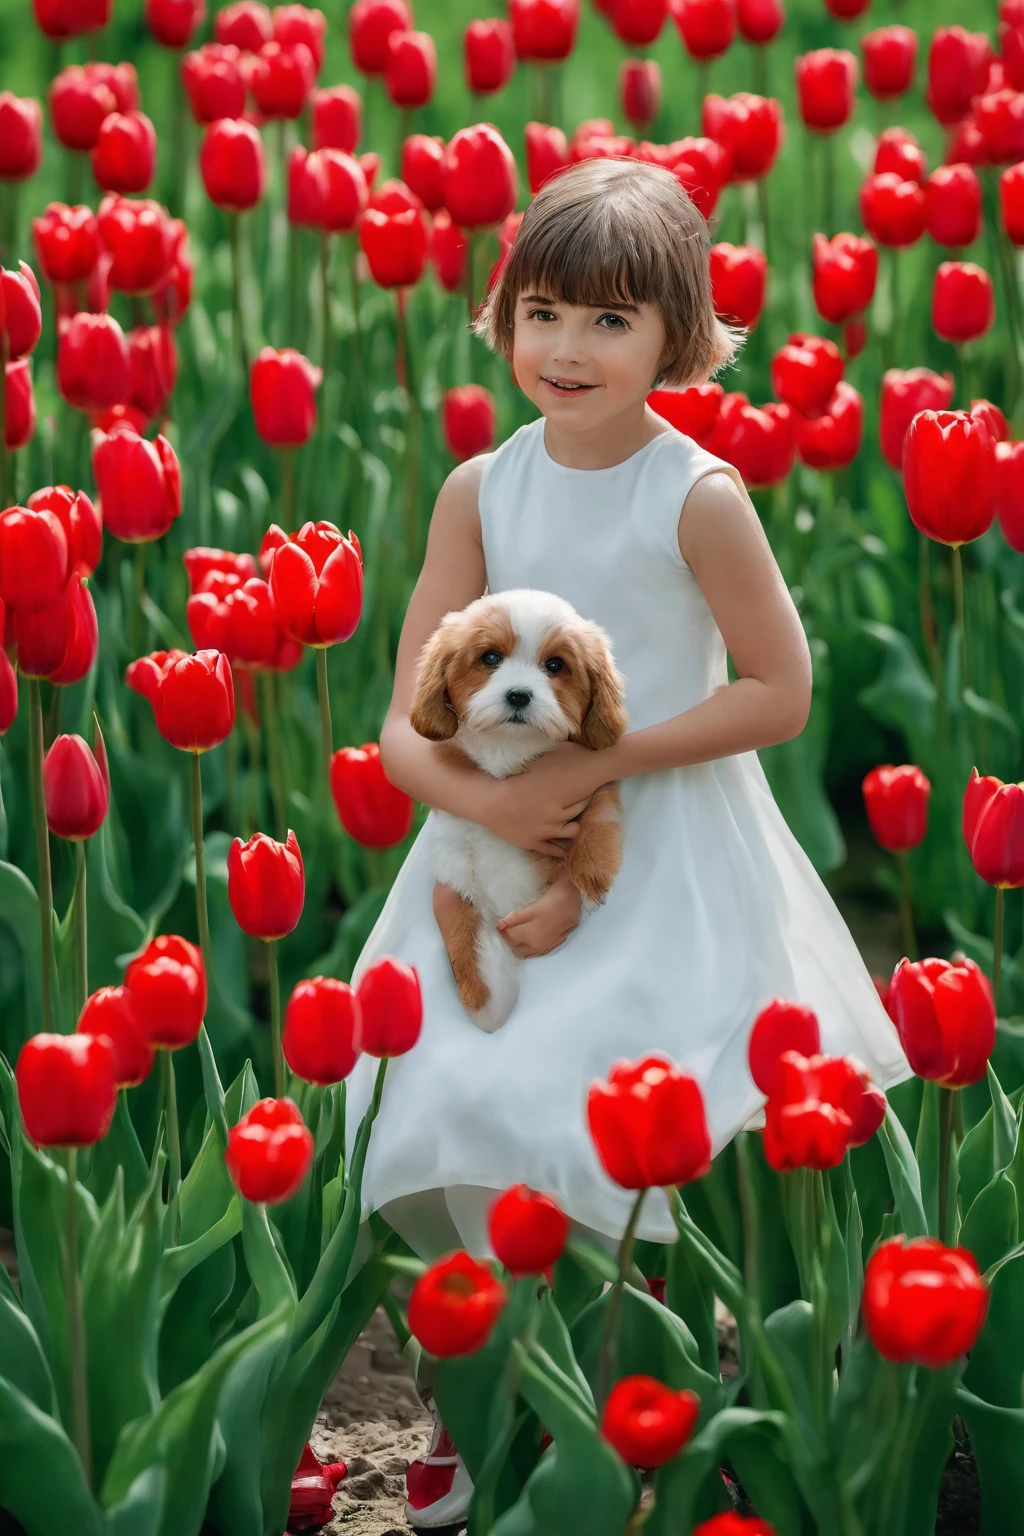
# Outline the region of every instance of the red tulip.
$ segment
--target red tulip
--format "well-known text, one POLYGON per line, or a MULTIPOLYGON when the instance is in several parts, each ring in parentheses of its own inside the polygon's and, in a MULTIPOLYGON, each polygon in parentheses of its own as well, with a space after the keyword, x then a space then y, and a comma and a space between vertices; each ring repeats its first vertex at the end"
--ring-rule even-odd
POLYGON ((615 1062, 606 1081, 595 1080, 589 1088, 587 1108, 588 1127, 603 1168, 615 1182, 628 1189, 681 1185, 704 1176, 710 1166, 711 1146, 701 1091, 695 1080, 677 1070, 670 1061, 654 1054, 633 1063, 623 1060, 615 1062))
POLYGON ((86 75, 107 85, 115 98, 115 110, 121 113, 130 113, 138 110, 140 103, 140 96, 136 69, 132 63, 124 61, 116 64, 104 61, 88 62, 84 67, 86 75))
MULTIPOLYGON (((227 595, 223 604, 226 633, 225 646, 236 666, 284 671, 292 669, 301 659, 304 650, 299 643, 284 636, 279 625, 268 583, 257 578, 250 578, 227 595)), ((189 610, 194 599, 189 599, 189 610)))
POLYGON ((932 323, 937 335, 945 340, 961 343, 985 334, 992 326, 995 316, 995 300, 991 277, 981 267, 969 262, 943 262, 936 271, 932 295, 932 323))
POLYGON ((71 841, 82 841, 95 835, 105 820, 109 806, 110 786, 108 765, 102 736, 97 728, 95 755, 83 738, 76 735, 57 736, 43 757, 43 781, 47 825, 52 835, 71 841))
POLYGON ((223 119, 212 124, 207 131, 200 152, 200 169, 207 195, 214 204, 229 211, 242 212, 254 207, 262 197, 266 179, 265 153, 259 132, 252 124, 242 119, 223 119))
POLYGON ((288 163, 288 216, 291 223, 320 229, 326 233, 346 232, 355 228, 369 200, 366 179, 358 160, 341 150, 327 149, 309 152, 301 144, 292 150, 288 163))
POLYGON ((894 172, 902 179, 924 184, 927 173, 926 157, 914 135, 899 127, 884 129, 877 140, 874 168, 876 174, 889 171, 894 172))
POLYGON ((1024 443, 998 442, 996 446, 995 500, 997 514, 1004 537, 1012 549, 1019 553, 1024 553, 1024 443))
POLYGON ((72 318, 62 318, 58 325, 57 377, 61 393, 69 403, 81 410, 99 410, 120 403, 126 396, 129 384, 129 363, 127 343, 121 328, 113 317, 80 312, 72 318))
POLYGON ((92 154, 93 171, 96 181, 105 190, 122 194, 141 192, 149 186, 154 173, 156 154, 156 134, 152 122, 141 112, 122 114, 114 112, 103 119, 92 154))
POLYGON ((431 99, 436 81, 437 67, 436 50, 433 37, 425 32, 409 30, 391 32, 385 82, 389 98, 395 105, 408 109, 425 106, 431 99))
POLYGON ((293 1072, 305 1081, 324 1086, 341 1081, 353 1071, 361 1049, 361 1012, 356 994, 348 983, 319 975, 296 986, 286 1007, 282 1043, 284 1058, 293 1072))
POLYGON ((897 173, 886 172, 869 177, 860 188, 860 209, 862 219, 868 232, 878 244, 896 248, 904 247, 915 243, 925 231, 925 192, 916 181, 903 180, 897 173))
POLYGON ((738 29, 744 40, 751 44, 763 46, 772 41, 782 28, 785 18, 781 0, 737 0, 736 8, 738 29))
POLYGON ((199 948, 178 935, 162 935, 153 939, 142 952, 129 963, 125 975, 125 983, 152 1046, 174 1050, 190 1044, 199 1033, 207 1006, 207 984, 203 960, 199 948))
POLYGON ((989 400, 971 400, 970 414, 973 419, 983 421, 988 428, 991 436, 996 444, 1008 440, 1010 436, 1010 427, 1006 417, 999 407, 989 400))
POLYGON ((488 1211, 488 1234, 495 1256, 515 1278, 532 1274, 541 1275, 556 1263, 564 1250, 569 1228, 568 1218, 553 1199, 520 1183, 507 1189, 491 1202, 488 1211))
POLYGON ((444 208, 438 210, 432 221, 429 240, 430 246, 430 256, 439 280, 447 292, 455 292, 464 286, 467 246, 467 242, 444 208))
POLYGON ((929 179, 925 191, 927 229, 935 242, 954 248, 972 244, 980 232, 982 213, 981 187, 977 175, 971 166, 964 164, 938 166, 929 179))
POLYGON ((479 95, 490 94, 502 89, 514 72, 516 60, 511 24, 506 20, 489 18, 470 21, 464 33, 464 70, 466 82, 471 92, 479 95))
POLYGON ((904 441, 912 419, 920 411, 945 411, 953 400, 954 384, 952 374, 937 375, 924 367, 905 371, 890 369, 883 375, 880 416, 880 442, 884 459, 896 470, 902 470, 904 441))
POLYGON ((40 266, 46 279, 52 283, 75 283, 88 277, 95 266, 99 253, 99 229, 97 220, 91 209, 85 206, 68 207, 59 203, 50 203, 41 215, 33 220, 33 231, 40 266))
POLYGON ((695 59, 701 61, 711 60, 726 52, 735 37, 736 19, 734 0, 672 0, 671 10, 673 19, 688 52, 695 59))
POLYGON ((790 1048, 779 1056, 772 1089, 765 1108, 764 1151, 769 1165, 778 1172, 802 1167, 824 1170, 840 1165, 849 1147, 864 1144, 877 1130, 885 1115, 885 1097, 873 1087, 869 1075, 851 1058, 829 1057, 817 1054, 807 1057, 790 1048))
POLYGON ((18 271, 11 271, 0 268, 0 288, 2 292, 2 305, 0 309, 0 342, 5 360, 14 360, 27 356, 33 352, 39 340, 42 324, 39 287, 34 274, 25 262, 20 262, 18 271))
POLYGON ((976 872, 987 882, 997 887, 1015 889, 1024 885, 1024 785, 1004 782, 991 776, 980 776, 974 768, 965 792, 963 806, 963 835, 976 872))
POLYGON ((402 146, 401 157, 401 179, 426 208, 432 212, 442 207, 444 200, 444 167, 445 145, 442 137, 423 134, 414 134, 406 138, 402 146))
POLYGON ((355 986, 362 1020, 361 1049, 368 1055, 382 1059, 404 1055, 413 1048, 419 1039, 422 1027, 423 1007, 418 971, 391 956, 382 956, 367 967, 355 986))
POLYGON ((987 977, 973 961, 966 958, 957 964, 937 957, 914 962, 903 958, 895 969, 889 989, 887 1008, 897 1028, 906 1057, 917 1076, 937 1082, 948 1088, 961 1088, 983 1079, 995 1043, 996 1017, 992 990, 987 977))
POLYGON ((891 99, 905 93, 912 85, 916 61, 917 35, 909 26, 889 25, 864 34, 861 39, 865 87, 872 96, 881 100, 891 99))
POLYGON ((132 294, 151 293, 170 280, 175 256, 175 224, 158 203, 150 200, 131 200, 113 194, 103 199, 99 210, 98 221, 102 243, 112 258, 107 280, 111 289, 132 294))
POLYGON ((15 452, 27 445, 34 435, 36 423, 35 399, 32 384, 31 365, 28 358, 4 365, 4 441, 8 452, 15 452))
POLYGON ((98 439, 93 449, 93 468, 102 507, 103 524, 110 533, 126 542, 148 542, 163 537, 181 511, 181 490, 180 467, 173 449, 165 438, 158 436, 152 441, 144 440, 130 425, 122 424, 98 439))
POLYGON ((257 432, 264 441, 275 447, 297 447, 308 441, 316 425, 316 410, 314 394, 322 379, 322 371, 295 350, 265 347, 252 365, 250 385, 251 400, 257 432))
POLYGON ((821 132, 831 132, 844 125, 852 114, 858 70, 856 57, 847 50, 824 48, 799 56, 794 63, 799 111, 807 128, 821 132))
POLYGON ((88 588, 77 574, 72 576, 60 596, 52 603, 40 608, 15 607, 8 616, 9 624, 13 613, 13 635, 20 673, 29 677, 46 678, 54 684, 65 686, 84 679, 95 661, 98 647, 98 632, 95 608, 88 588))
POLYGON ((835 343, 821 337, 800 333, 790 337, 773 359, 771 367, 772 385, 778 397, 806 417, 813 417, 825 410, 842 378, 844 365, 841 353, 835 343))
POLYGON ((725 392, 719 383, 710 383, 681 390, 655 390, 648 395, 647 402, 655 412, 665 419, 680 432, 690 437, 702 447, 706 446, 718 423, 725 392))
POLYGON ((323 647, 348 640, 358 627, 362 605, 362 559, 353 535, 343 536, 334 525, 324 521, 307 523, 275 552, 268 582, 283 633, 312 647, 323 647))
POLYGON ((349 13, 349 34, 352 57, 356 68, 366 75, 385 75, 388 63, 388 42, 392 33, 399 30, 407 30, 413 26, 412 10, 405 0, 356 0, 349 13))
POLYGON ((702 110, 702 124, 704 133, 727 149, 731 156, 731 179, 739 182, 762 177, 771 170, 784 136, 781 106, 777 100, 741 92, 729 98, 713 95, 705 97, 702 110))
POLYGON ((275 1204, 289 1200, 298 1192, 312 1163, 315 1149, 313 1136, 304 1123, 300 1111, 289 1097, 279 1099, 265 1098, 256 1102, 229 1132, 225 1161, 232 1180, 244 1198, 254 1203, 275 1204))
POLYGON ((412 825, 415 807, 413 798, 389 782, 380 763, 379 743, 368 742, 359 747, 342 747, 331 759, 330 786, 339 820, 350 836, 365 847, 384 848, 395 846, 407 837, 412 825))
POLYGON ((692 1536, 776 1536, 775 1530, 765 1521, 753 1516, 746 1517, 731 1511, 717 1515, 693 1528, 692 1536))
POLYGON ((864 1323, 872 1343, 883 1357, 894 1362, 913 1362, 935 1370, 951 1365, 975 1345, 988 1311, 989 1288, 972 1253, 964 1248, 950 1248, 933 1238, 906 1239, 900 1235, 881 1243, 871 1256, 865 1270, 862 1303, 864 1323))
POLYGON ((687 192, 697 209, 705 219, 710 219, 722 188, 730 178, 732 171, 732 152, 717 140, 706 137, 686 137, 670 146, 671 158, 668 167, 687 192))
POLYGON ((110 20, 112 0, 33 0, 32 7, 37 23, 44 34, 54 41, 61 41, 104 28, 110 20))
POLYGON ((921 769, 915 765, 896 766, 885 764, 874 768, 864 778, 862 788, 870 827, 877 842, 888 851, 899 853, 907 852, 920 844, 927 830, 928 806, 931 784, 921 769))
POLYGON ((56 513, 49 508, 29 509, 14 507, 0 513, 0 601, 12 607, 41 608, 58 600, 65 587, 71 570, 67 533, 56 513))
POLYGON ((301 42, 310 50, 317 75, 321 70, 324 60, 324 48, 327 25, 327 18, 321 10, 300 4, 277 5, 272 12, 273 38, 284 47, 292 47, 301 42))
POLYGON ((661 70, 656 60, 626 59, 620 64, 619 87, 623 113, 632 124, 639 127, 648 125, 657 117, 661 100, 661 70))
POLYGON ((525 133, 527 170, 531 193, 535 194, 549 177, 569 164, 568 145, 565 134, 559 128, 535 122, 527 122, 525 133))
POLYGON ((733 323, 749 327, 755 326, 763 309, 767 271, 767 260, 763 251, 751 246, 735 246, 722 241, 711 247, 710 265, 713 300, 716 314, 733 323))
POLYGON ((108 116, 118 111, 118 101, 110 81, 91 62, 83 65, 69 65, 58 73, 51 82, 49 90, 50 115, 55 134, 61 144, 72 150, 91 151, 97 143, 102 124, 108 116))
POLYGON ((789 406, 770 402, 759 408, 751 405, 744 394, 735 393, 724 396, 715 428, 705 446, 737 469, 748 488, 768 487, 779 483, 787 477, 793 466, 795 455, 794 414, 789 406))
POLYGON ((793 1050, 806 1057, 820 1054, 820 1030, 816 1014, 810 1007, 778 996, 763 1007, 755 1019, 748 1043, 748 1062, 751 1075, 757 1087, 767 1096, 776 1096, 780 1090, 780 1058, 785 1051, 793 1050))
POLYGON ((230 619, 227 600, 240 584, 237 578, 221 573, 212 573, 205 579, 201 591, 189 597, 186 607, 186 617, 191 638, 196 649, 222 651, 231 663, 236 659, 228 635, 230 619))
POLYGON ((836 18, 843 21, 847 21, 855 19, 868 9, 871 0, 825 0, 826 9, 836 18))
POLYGON ((256 833, 245 844, 237 836, 230 846, 227 857, 228 897, 235 919, 244 932, 266 941, 280 939, 295 929, 302 914, 305 890, 304 865, 295 832, 289 830, 286 843, 277 842, 262 833, 256 833))
POLYGON ((17 97, 9 91, 1 91, 0 96, 0 180, 19 181, 31 178, 39 168, 42 156, 41 113, 39 103, 31 99, 17 97))
POLYGON ((249 86, 260 113, 268 119, 295 119, 301 114, 316 83, 316 68, 313 55, 305 43, 284 45, 275 39, 263 45, 258 54, 254 55, 249 72, 249 86))
MULTIPOLYGON (((18 706, 18 690, 17 675, 5 650, 0 646, 0 738, 12 727, 17 716, 18 706)), ((5 623, 4 603, 0 600, 0 625, 5 623)))
POLYGON ((579 15, 579 0, 509 0, 509 13, 516 56, 520 61, 533 63, 565 60, 571 52, 574 45, 579 15))
POLYGON ((903 451, 903 470, 908 509, 915 525, 930 538, 954 546, 973 540, 986 531, 994 519, 995 446, 987 427, 964 412, 923 410, 914 417, 906 435, 903 451))
POLYGON ((655 41, 660 33, 668 14, 669 6, 668 0, 612 0, 607 12, 613 28, 620 40, 631 47, 647 47, 655 41))
POLYGON ((495 405, 493 395, 483 386, 471 384, 448 389, 444 397, 444 435, 449 451, 461 461, 490 450, 493 445, 495 425, 495 405))
POLYGON ((366 256, 374 282, 383 287, 408 287, 419 281, 426 263, 427 233, 420 202, 398 180, 390 180, 372 194, 359 226, 360 245, 366 256))
POLYGON ((445 157, 445 204, 454 221, 462 228, 471 230, 500 224, 514 208, 517 194, 517 175, 513 154, 498 131, 488 123, 459 130, 448 144, 445 157))
POLYGON ((863 401, 859 392, 846 382, 840 382, 826 408, 814 418, 807 418, 797 413, 793 414, 797 455, 804 464, 822 471, 835 471, 851 463, 859 451, 863 426, 863 401))
POLYGON ((257 0, 236 0, 215 15, 215 33, 217 42, 223 45, 234 45, 243 52, 256 53, 273 35, 273 24, 269 8, 257 0))
POLYGON ((242 582, 256 575, 256 563, 250 554, 237 554, 224 550, 200 546, 184 551, 183 562, 189 582, 190 592, 194 593, 201 590, 206 577, 214 572, 232 575, 242 582))
POLYGON ((973 101, 973 114, 983 142, 985 158, 990 164, 997 165, 1018 161, 1024 156, 1024 94, 1010 89, 1003 89, 993 93, 981 95, 973 101))
POLYGON ((246 106, 246 87, 241 68, 242 55, 236 46, 213 43, 184 55, 181 62, 181 75, 194 120, 204 127, 221 118, 239 118, 244 114, 246 106))
POLYGON ((816 307, 824 319, 838 324, 866 309, 872 300, 877 276, 878 253, 871 241, 851 234, 842 233, 829 240, 823 234, 815 234, 813 244, 813 290, 816 307))
POLYGON ((474 1353, 486 1343, 507 1299, 506 1288, 487 1265, 480 1263, 460 1249, 438 1261, 415 1281, 408 1305, 408 1327, 421 1345, 438 1359, 474 1353))
POLYGON ((198 754, 217 746, 229 736, 234 725, 235 707, 231 669, 227 658, 217 650, 201 650, 172 664, 162 675, 155 695, 154 710, 158 731, 172 746, 198 754))
POLYGON ((673 1389, 651 1376, 640 1374, 622 1377, 612 1386, 602 1412, 600 1432, 628 1465, 654 1469, 673 1459, 691 1437, 700 1415, 701 1401, 696 1393, 687 1389, 673 1389))
POLYGON ((357 91, 348 84, 315 90, 312 95, 314 149, 333 148, 352 155, 358 145, 362 127, 362 101, 357 91))
POLYGON ((992 52, 988 39, 982 33, 970 34, 962 26, 938 27, 933 35, 929 50, 926 101, 939 122, 945 125, 955 124, 969 112, 972 98, 984 91, 992 52))
POLYGON ((126 686, 143 697, 154 707, 159 684, 165 671, 175 662, 183 658, 187 653, 180 650, 171 650, 152 653, 129 664, 126 669, 124 679, 126 686))
POLYGON ((128 334, 130 373, 130 400, 147 421, 163 411, 174 389, 177 376, 177 353, 172 330, 167 325, 141 326, 128 334))
MULTIPOLYGON (((40 1034, 30 1037, 19 1054, 15 1075, 18 1097, 26 1133, 38 1147, 85 1147, 104 1139, 112 1120, 117 1102, 114 1047, 106 1036, 40 1034)), ((10 1127, 9 1134, 16 1135, 16 1127, 10 1127)))
POLYGON ((180 49, 187 45, 196 29, 204 19, 206 13, 205 0, 146 0, 145 15, 147 24, 157 41, 167 48, 180 49))
POLYGON ((1003 171, 1000 178, 1000 201, 1003 225, 1008 238, 1016 245, 1024 245, 1024 161, 1003 171))
POLYGON ((154 1053, 131 993, 126 986, 113 987, 107 986, 96 991, 87 999, 76 1027, 76 1034, 84 1036, 105 1036, 113 1048, 115 1081, 118 1087, 135 1087, 147 1078, 154 1063, 154 1053))

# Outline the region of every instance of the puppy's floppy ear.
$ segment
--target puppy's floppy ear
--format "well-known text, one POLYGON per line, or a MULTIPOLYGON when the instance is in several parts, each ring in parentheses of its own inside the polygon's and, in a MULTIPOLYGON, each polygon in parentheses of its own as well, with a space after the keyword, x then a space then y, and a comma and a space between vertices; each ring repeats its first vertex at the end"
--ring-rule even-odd
POLYGON ((615 744, 628 727, 628 717, 625 706, 625 679, 617 669, 608 641, 602 632, 596 631, 588 637, 587 667, 590 680, 591 692, 590 700, 580 728, 579 740, 582 745, 595 750, 603 750, 615 744))
POLYGON ((447 680, 449 667, 458 650, 458 636, 454 625, 448 622, 445 617, 423 647, 409 714, 410 722, 416 732, 429 740, 442 741, 451 739, 458 732, 459 720, 447 697, 447 680))

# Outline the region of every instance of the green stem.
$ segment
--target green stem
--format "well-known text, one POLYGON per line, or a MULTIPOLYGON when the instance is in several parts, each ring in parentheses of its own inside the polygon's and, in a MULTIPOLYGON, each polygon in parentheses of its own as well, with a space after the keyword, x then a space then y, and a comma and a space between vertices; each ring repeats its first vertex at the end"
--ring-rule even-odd
MULTIPOLYGON (((302 269, 301 255, 299 246, 300 236, 299 226, 289 222, 288 231, 287 266, 288 304, 287 308, 288 332, 284 344, 298 347, 299 341, 300 274, 302 269)), ((288 172, 285 168, 285 179, 288 172)))
MULTIPOLYGON (((176 1079, 172 1050, 160 1047, 159 1052, 164 1106, 166 1115, 169 1161, 169 1180, 168 1201, 173 1202, 177 1196, 181 1185, 181 1158, 179 1120, 176 1090, 176 1079)), ((178 1238, 180 1227, 178 1223, 175 1233, 175 1243, 178 1238)))
POLYGON ((417 502, 420 426, 420 403, 406 312, 406 291, 400 288, 397 292, 397 308, 399 339, 404 365, 404 380, 408 412, 406 438, 405 488, 406 542, 407 555, 411 567, 416 568, 419 537, 417 518, 417 502))
POLYGON ((235 332, 235 347, 244 382, 248 384, 249 368, 248 352, 245 338, 242 302, 242 286, 241 215, 237 213, 228 213, 230 241, 234 326, 235 332))
POLYGON ((618 1277, 611 1290, 606 1308, 601 1343, 597 1400, 598 1415, 602 1414, 612 1383, 612 1376, 615 1366, 618 1341, 617 1332, 622 1290, 631 1267, 636 1231, 646 1190, 642 1189, 638 1193, 619 1247, 618 1258, 618 1277))
POLYGON ((13 496, 8 496, 8 487, 13 467, 13 458, 8 454, 6 442, 6 359, 7 349, 6 328, 0 323, 0 509, 6 509, 13 501, 13 496))
POLYGON ((744 1272, 747 1291, 757 1312, 761 1317, 758 1252, 758 1235, 755 1182, 753 1176, 752 1157, 749 1134, 741 1131, 736 1140, 737 1160, 737 1177, 741 1208, 744 1246, 744 1272))
POLYGON ((1004 930, 1004 888, 1000 885, 996 890, 994 933, 993 989, 995 1008, 998 1015, 1000 995, 1001 963, 1002 959, 1004 930))
POLYGON ((317 679, 321 726, 322 763, 325 787, 329 794, 331 760, 333 755, 333 736, 328 681, 326 647, 317 647, 316 652, 317 679))
POLYGON ((87 923, 86 888, 86 851, 84 839, 75 842, 76 878, 74 897, 74 925, 76 973, 76 1017, 80 1016, 88 996, 87 923))
POLYGON ((200 753, 193 753, 191 778, 192 796, 192 818, 195 860, 197 921, 202 955, 207 974, 207 985, 212 987, 212 950, 209 927, 206 890, 200 753))
POLYGON ((283 494, 285 525, 288 531, 294 530, 295 524, 295 449, 285 447, 282 451, 283 461, 283 494))
POLYGON ((753 57, 754 93, 767 98, 770 93, 768 69, 768 53, 766 45, 754 45, 752 49, 753 57))
POLYGON ((326 393, 330 366, 332 334, 330 296, 329 267, 330 248, 328 235, 325 231, 321 236, 319 265, 321 285, 322 330, 322 348, 321 353, 324 387, 326 393))
POLYGON ((134 565, 134 578, 135 598, 131 615, 131 640, 133 657, 139 657, 145 653, 147 634, 144 622, 143 599, 145 592, 145 575, 147 542, 139 542, 135 544, 134 565))
POLYGON ((912 894, 908 855, 906 851, 901 851, 896 855, 900 873, 900 912, 902 937, 905 955, 911 960, 917 959, 917 946, 913 915, 912 894))
POLYGON ((88 1386, 83 1296, 79 1264, 79 1236, 77 1194, 77 1148, 73 1146, 63 1150, 67 1180, 65 1221, 65 1283, 72 1393, 73 1434, 87 1487, 91 1490, 93 1477, 89 1415, 88 1386))
POLYGON ((939 1167, 938 1174, 938 1236, 941 1243, 946 1241, 950 1147, 956 1094, 957 1090, 940 1087, 939 1167))
POLYGON ((353 375, 357 388, 356 398, 360 397, 362 392, 363 352, 360 311, 360 294, 358 270, 359 245, 354 235, 348 243, 350 292, 353 316, 353 375))
POLYGON ((36 830, 41 940, 42 984, 42 1032, 47 1033, 53 1030, 51 979, 53 962, 52 891, 50 858, 43 783, 43 716, 39 678, 30 678, 30 755, 31 793, 36 830))
POLYGON ((275 674, 269 670, 262 673, 262 688, 264 700, 264 721, 267 734, 271 779, 271 789, 274 808, 275 834, 278 841, 285 841, 287 834, 287 803, 284 786, 280 746, 275 674))
POLYGON ((961 549, 960 545, 953 545, 952 550, 954 598, 955 604, 955 621, 961 637, 962 667, 962 689, 971 688, 968 640, 965 618, 963 572, 961 549))
POLYGON ((830 240, 836 232, 835 225, 835 137, 832 132, 822 135, 822 148, 821 152, 823 188, 822 208, 825 234, 830 240))
MULTIPOLYGON (((767 178, 763 176, 757 179, 756 184, 757 200, 762 230, 763 246, 764 254, 771 265, 771 253, 769 209, 767 186, 767 178)), ((756 49, 757 54, 764 51, 760 49, 756 49)))
POLYGON ((282 1098, 285 1094, 285 1065, 282 1046, 280 985, 276 941, 270 939, 268 943, 269 957, 271 1021, 274 1068, 274 1087, 275 1097, 282 1098))

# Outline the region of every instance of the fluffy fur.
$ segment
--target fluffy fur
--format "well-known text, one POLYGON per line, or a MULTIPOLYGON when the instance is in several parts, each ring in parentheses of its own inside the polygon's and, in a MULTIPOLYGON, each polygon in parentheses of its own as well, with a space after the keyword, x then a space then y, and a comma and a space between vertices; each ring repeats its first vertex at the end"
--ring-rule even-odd
MULTIPOLYGON (((409 721, 426 739, 454 742, 470 761, 497 778, 519 773, 545 751, 566 739, 596 750, 612 746, 627 728, 623 678, 616 668, 606 632, 553 593, 518 588, 480 598, 462 610, 447 613, 422 651, 409 721)), ((449 940, 450 960, 467 1014, 478 1027, 492 1033, 506 1022, 518 996, 520 963, 495 927, 498 919, 538 899, 567 863, 569 877, 586 900, 602 904, 620 867, 622 851, 618 786, 610 783, 599 788, 581 815, 567 861, 509 844, 478 823, 434 809, 431 820, 433 865, 436 878, 457 891, 463 900, 449 940)))

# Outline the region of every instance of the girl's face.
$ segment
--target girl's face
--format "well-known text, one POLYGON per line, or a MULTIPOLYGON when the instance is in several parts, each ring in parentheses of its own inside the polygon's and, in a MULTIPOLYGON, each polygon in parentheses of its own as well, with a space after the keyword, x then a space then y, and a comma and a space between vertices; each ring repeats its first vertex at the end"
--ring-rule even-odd
POLYGON ((569 431, 594 428, 642 404, 653 385, 666 349, 666 330, 657 308, 651 304, 593 307, 571 306, 541 291, 520 293, 515 312, 512 360, 516 382, 547 419, 569 431))

